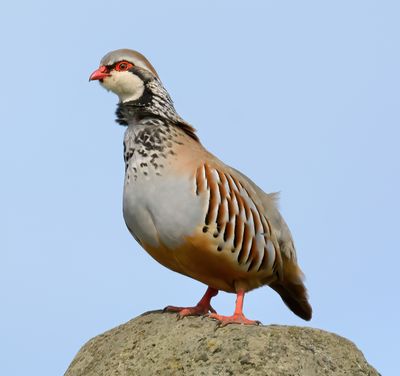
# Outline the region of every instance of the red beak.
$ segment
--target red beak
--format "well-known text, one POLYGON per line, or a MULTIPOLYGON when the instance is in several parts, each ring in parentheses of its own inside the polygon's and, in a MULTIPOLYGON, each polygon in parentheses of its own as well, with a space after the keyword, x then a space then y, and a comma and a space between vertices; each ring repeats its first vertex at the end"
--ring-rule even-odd
POLYGON ((91 74, 89 78, 89 81, 96 80, 100 80, 105 78, 106 77, 111 76, 106 66, 101 66, 91 74))

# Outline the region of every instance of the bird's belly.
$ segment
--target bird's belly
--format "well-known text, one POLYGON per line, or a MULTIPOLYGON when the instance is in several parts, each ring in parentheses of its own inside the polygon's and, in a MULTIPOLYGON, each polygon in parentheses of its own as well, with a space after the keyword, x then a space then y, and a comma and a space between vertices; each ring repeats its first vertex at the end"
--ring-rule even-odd
POLYGON ((160 176, 150 173, 146 176, 137 176, 136 180, 130 181, 126 179, 123 198, 123 206, 124 218, 128 228, 132 234, 151 255, 158 261, 176 271, 183 272, 174 257, 173 250, 182 246, 185 238, 193 233, 201 222, 204 210, 202 201, 195 195, 194 186, 190 177, 160 176))

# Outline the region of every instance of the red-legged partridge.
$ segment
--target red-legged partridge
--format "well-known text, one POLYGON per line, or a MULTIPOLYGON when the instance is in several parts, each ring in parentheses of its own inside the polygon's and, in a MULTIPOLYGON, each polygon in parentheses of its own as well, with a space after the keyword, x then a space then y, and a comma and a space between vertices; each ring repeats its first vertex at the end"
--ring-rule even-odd
POLYGON ((286 305, 296 314, 307 321, 311 319, 312 311, 302 279, 303 275, 297 263, 295 247, 289 230, 277 208, 274 195, 264 193, 255 183, 238 171, 226 165, 204 148, 195 133, 195 129, 178 115, 168 93, 163 86, 154 68, 144 56, 132 50, 122 49, 108 53, 101 61, 99 68, 90 76, 90 80, 99 80, 102 86, 118 95, 117 123, 127 126, 124 138, 124 156, 126 172, 123 199, 124 218, 130 232, 143 248, 158 262, 172 270, 200 281, 208 286, 206 293, 195 307, 166 307, 167 311, 175 311, 181 316, 206 314, 224 324, 234 323, 253 324, 257 322, 246 318, 242 311, 244 293, 266 284, 279 293, 286 305), (211 298, 217 294, 219 290, 237 294, 236 308, 233 316, 220 316, 210 306, 211 298))

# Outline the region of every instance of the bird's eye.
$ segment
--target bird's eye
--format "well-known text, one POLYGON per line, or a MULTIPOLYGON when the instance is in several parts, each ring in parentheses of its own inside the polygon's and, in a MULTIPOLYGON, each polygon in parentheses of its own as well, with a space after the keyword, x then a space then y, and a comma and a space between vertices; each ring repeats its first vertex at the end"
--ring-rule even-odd
POLYGON ((133 64, 126 61, 124 61, 117 63, 115 66, 115 70, 120 71, 126 71, 132 67, 133 67, 133 64))

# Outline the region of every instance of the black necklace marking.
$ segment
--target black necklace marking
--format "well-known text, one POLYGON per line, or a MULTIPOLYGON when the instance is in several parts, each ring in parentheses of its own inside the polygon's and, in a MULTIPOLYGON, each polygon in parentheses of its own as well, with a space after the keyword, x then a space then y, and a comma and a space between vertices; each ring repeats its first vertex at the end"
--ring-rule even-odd
POLYGON ((134 67, 129 71, 143 80, 144 84, 144 91, 141 97, 132 101, 119 103, 116 112, 117 117, 116 122, 126 126, 133 123, 137 123, 146 118, 150 117, 157 120, 161 120, 163 124, 167 123, 182 129, 185 133, 193 139, 199 141, 194 128, 180 117, 175 110, 172 99, 159 80, 146 71, 138 67, 134 67))

